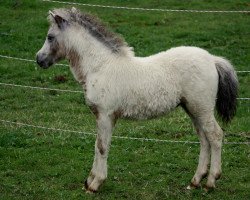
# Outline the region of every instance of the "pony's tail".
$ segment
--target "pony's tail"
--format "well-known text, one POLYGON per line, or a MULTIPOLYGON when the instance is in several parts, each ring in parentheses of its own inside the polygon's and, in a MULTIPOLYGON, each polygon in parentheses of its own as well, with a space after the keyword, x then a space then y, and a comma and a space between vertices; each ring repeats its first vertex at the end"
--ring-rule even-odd
POLYGON ((216 106, 217 112, 224 122, 228 122, 233 118, 236 113, 237 104, 238 88, 238 82, 236 73, 233 67, 230 63, 230 62, 223 58, 219 57, 215 57, 215 64, 218 74, 219 78, 218 85, 217 97, 216 106))

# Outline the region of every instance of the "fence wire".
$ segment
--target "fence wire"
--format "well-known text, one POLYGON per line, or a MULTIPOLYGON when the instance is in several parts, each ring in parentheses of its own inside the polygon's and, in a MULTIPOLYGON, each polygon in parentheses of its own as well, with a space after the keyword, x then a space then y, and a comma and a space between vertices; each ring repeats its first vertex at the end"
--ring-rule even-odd
MULTIPOLYGON (((29 62, 36 63, 36 61, 34 60, 22 58, 10 56, 2 55, 0 55, 0 58, 4 58, 9 59, 16 60, 29 62)), ((64 66, 68 66, 70 65, 64 64, 56 64, 55 65, 64 66)))
POLYGON ((175 12, 198 13, 250 13, 250 11, 248 10, 196 10, 178 9, 167 9, 149 8, 132 7, 120 6, 115 6, 105 5, 93 4, 74 2, 70 2, 51 0, 42 0, 43 2, 47 2, 63 4, 74 5, 84 6, 91 7, 107 8, 116 9, 130 10, 145 11, 149 11, 168 12, 175 12))
POLYGON ((14 84, 6 83, 1 83, 0 81, 0 85, 5 86, 15 87, 26 88, 30 89, 43 90, 54 91, 63 92, 78 93, 83 93, 83 91, 77 90, 73 90, 61 89, 53 88, 55 89, 51 88, 41 87, 37 87, 25 85, 14 84))
MULTIPOLYGON (((0 53, 0 58, 9 59, 23 61, 35 63, 37 62, 34 60, 22 58, 10 56, 2 55, 0 53)), ((238 73, 250 73, 250 70, 244 70, 242 71, 235 71, 238 73)), ((65 66, 69 67, 69 65, 65 64, 57 64, 59 63, 56 64, 54 65, 65 66)))
MULTIPOLYGON (((5 120, 0 119, 0 122, 7 124, 12 124, 18 126, 22 126, 40 129, 43 129, 49 131, 63 132, 74 133, 78 134, 95 136, 97 135, 95 133, 78 131, 65 129, 55 128, 48 127, 37 125, 28 124, 19 122, 16 122, 5 120)), ((135 137, 123 136, 117 136, 113 135, 112 138, 119 139, 130 140, 141 141, 150 142, 148 141, 155 142, 172 143, 191 144, 199 144, 201 143, 197 141, 193 141, 185 140, 187 141, 179 140, 169 140, 150 138, 135 137)), ((249 145, 250 143, 250 142, 223 142, 224 144, 233 145, 249 145)))
MULTIPOLYGON (((71 90, 65 89, 51 88, 43 87, 39 87, 24 85, 14 84, 10 83, 6 83, 0 82, 0 86, 18 87, 23 88, 34 89, 38 90, 42 90, 55 91, 62 92, 77 93, 82 93, 82 94, 85 92, 78 90, 71 90)), ((250 98, 236 98, 239 100, 250 100, 250 98)))

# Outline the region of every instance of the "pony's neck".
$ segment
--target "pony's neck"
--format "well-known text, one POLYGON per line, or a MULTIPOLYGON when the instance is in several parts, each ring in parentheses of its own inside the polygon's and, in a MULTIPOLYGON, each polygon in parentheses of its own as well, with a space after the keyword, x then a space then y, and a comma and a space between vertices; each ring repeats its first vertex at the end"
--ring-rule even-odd
POLYGON ((67 54, 67 59, 70 61, 71 69, 73 69, 74 74, 77 73, 81 73, 81 76, 87 76, 93 73, 100 71, 103 67, 108 66, 112 63, 118 60, 122 57, 124 58, 133 56, 133 52, 131 51, 129 47, 122 47, 121 52, 113 53, 112 50, 107 47, 91 35, 86 32, 80 32, 79 30, 70 33, 69 42, 68 41, 69 46, 67 49, 69 50, 67 54))

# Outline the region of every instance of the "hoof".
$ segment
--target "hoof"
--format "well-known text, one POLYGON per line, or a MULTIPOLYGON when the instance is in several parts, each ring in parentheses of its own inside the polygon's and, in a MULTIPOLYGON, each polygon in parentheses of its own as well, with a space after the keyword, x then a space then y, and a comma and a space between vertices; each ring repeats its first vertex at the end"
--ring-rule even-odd
POLYGON ((88 180, 85 180, 83 189, 88 190, 88 186, 89 188, 87 181, 88 180))
POLYGON ((189 183, 191 184, 187 186, 187 189, 190 190, 198 188, 200 185, 196 185, 192 183, 189 183))
POLYGON ((97 193, 97 190, 94 190, 90 188, 89 187, 86 191, 87 194, 92 194, 97 193))
POLYGON ((215 186, 211 186, 205 185, 204 190, 206 192, 213 191, 215 188, 215 186))
POLYGON ((85 192, 89 194, 97 193, 97 190, 93 189, 90 187, 89 186, 87 182, 87 179, 84 183, 84 184, 83 190, 87 191, 85 192))

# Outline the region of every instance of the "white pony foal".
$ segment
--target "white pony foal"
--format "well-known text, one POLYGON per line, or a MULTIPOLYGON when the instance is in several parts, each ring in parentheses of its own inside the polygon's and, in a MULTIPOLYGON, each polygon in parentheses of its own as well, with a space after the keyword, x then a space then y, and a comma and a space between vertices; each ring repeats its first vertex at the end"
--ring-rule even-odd
POLYGON ((76 79, 84 88, 86 101, 95 115, 97 122, 97 136, 95 146, 95 157, 91 172, 85 183, 86 191, 94 192, 98 190, 100 186, 107 177, 107 160, 113 127, 119 117, 139 119, 145 119, 160 116, 181 104, 192 120, 200 139, 200 150, 199 163, 195 174, 188 188, 198 187, 202 178, 208 173, 208 166, 211 162, 206 188, 215 188, 215 180, 221 176, 221 153, 223 133, 214 116, 215 105, 219 114, 225 121, 230 121, 236 112, 237 79, 234 69, 228 61, 222 58, 214 56, 202 49, 194 47, 179 47, 144 58, 134 56, 133 52, 121 38, 106 29, 97 19, 90 15, 73 9, 55 9, 49 16, 51 24, 46 41, 41 49, 37 54, 37 62, 41 67, 46 68, 64 58, 68 59, 70 63, 70 68, 76 79))

